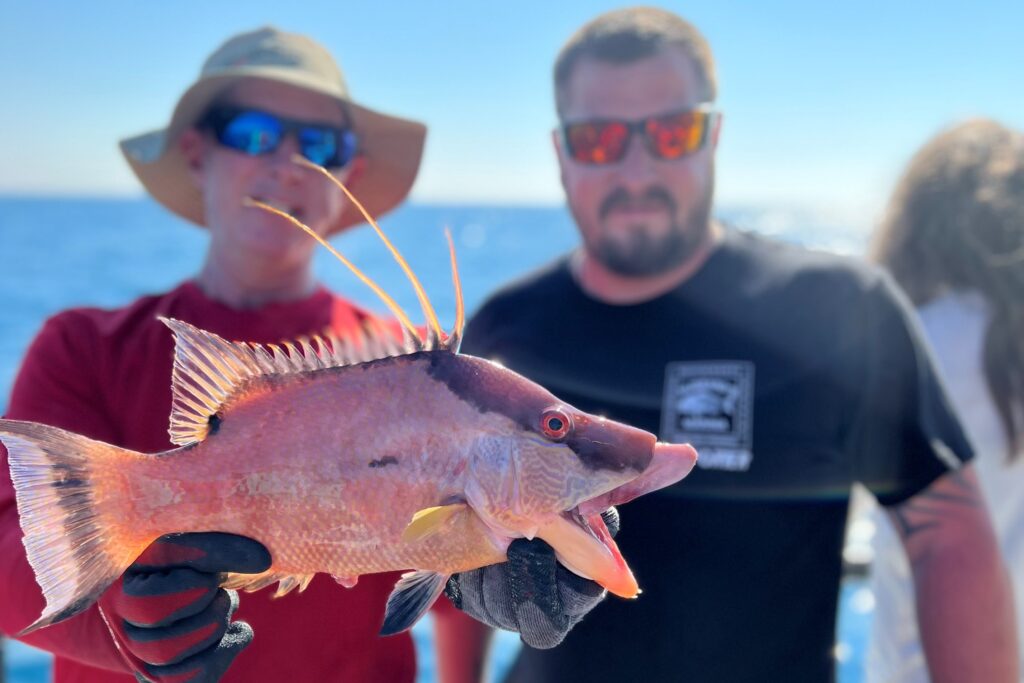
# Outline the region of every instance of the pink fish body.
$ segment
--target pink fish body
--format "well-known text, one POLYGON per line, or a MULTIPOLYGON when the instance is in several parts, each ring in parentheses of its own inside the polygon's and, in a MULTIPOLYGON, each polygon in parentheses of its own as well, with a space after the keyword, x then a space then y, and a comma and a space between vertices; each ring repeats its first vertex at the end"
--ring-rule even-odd
POLYGON ((179 321, 165 320, 177 336, 170 435, 179 448, 153 455, 133 452, 44 425, 0 420, 0 439, 7 448, 28 557, 47 602, 43 614, 25 632, 65 619, 88 607, 158 537, 175 532, 219 531, 245 535, 262 542, 272 554, 272 567, 262 575, 230 575, 225 585, 255 590, 279 581, 278 594, 304 588, 316 572, 333 574, 343 585, 354 585, 360 575, 400 569, 417 570, 401 579, 389 601, 383 633, 407 629, 433 603, 450 574, 504 561, 508 544, 517 537, 544 538, 568 568, 627 598, 638 594, 636 582, 601 520, 600 511, 680 480, 693 468, 697 454, 687 445, 658 444, 650 433, 575 410, 538 385, 492 362, 457 353, 462 317, 461 296, 455 331, 445 338, 428 303, 423 304, 431 325, 424 341, 407 329, 403 344, 382 328, 369 328, 359 340, 312 340, 280 347, 229 342, 179 321))

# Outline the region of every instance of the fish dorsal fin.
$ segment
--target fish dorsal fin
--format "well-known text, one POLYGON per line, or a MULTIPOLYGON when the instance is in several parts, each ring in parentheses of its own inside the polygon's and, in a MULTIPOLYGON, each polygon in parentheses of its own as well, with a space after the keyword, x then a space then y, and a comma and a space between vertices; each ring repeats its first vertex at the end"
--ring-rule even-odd
POLYGON ((403 354, 407 352, 387 327, 374 320, 367 320, 356 333, 344 338, 332 334, 267 345, 232 342, 178 320, 159 317, 175 333, 175 350, 172 379, 172 408, 169 431, 172 443, 182 446, 200 442, 209 434, 214 417, 245 383, 255 378, 295 374, 340 367, 403 354))

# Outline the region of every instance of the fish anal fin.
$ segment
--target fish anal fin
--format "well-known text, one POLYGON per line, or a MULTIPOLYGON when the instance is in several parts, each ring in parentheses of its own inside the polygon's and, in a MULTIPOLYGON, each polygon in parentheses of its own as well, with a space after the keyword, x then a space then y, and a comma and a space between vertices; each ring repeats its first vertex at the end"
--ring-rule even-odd
POLYGON ((358 582, 359 578, 358 576, 332 576, 337 583, 342 586, 346 588, 352 588, 356 586, 358 582))
POLYGON ((393 635, 411 628, 426 612, 441 594, 450 575, 429 571, 416 571, 403 574, 387 600, 384 620, 379 635, 393 635))
POLYGON ((456 503, 454 504, 425 508, 414 513, 412 519, 403 532, 401 538, 405 542, 415 542, 423 539, 437 532, 451 519, 457 514, 467 509, 467 503, 456 503))
POLYGON ((226 574, 221 586, 228 589, 241 590, 252 592, 262 589, 275 583, 280 583, 273 596, 275 598, 281 597, 296 589, 300 592, 304 591, 313 578, 315 574, 293 574, 277 571, 272 568, 265 572, 257 574, 244 574, 232 573, 226 574))

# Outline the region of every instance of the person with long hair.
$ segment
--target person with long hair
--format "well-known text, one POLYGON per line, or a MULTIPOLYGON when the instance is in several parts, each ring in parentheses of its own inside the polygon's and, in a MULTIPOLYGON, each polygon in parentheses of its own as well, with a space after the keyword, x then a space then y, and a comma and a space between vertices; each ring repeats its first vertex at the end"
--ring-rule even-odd
MULTIPOLYGON (((914 303, 948 387, 949 394, 976 449, 976 469, 989 506, 1001 549, 1015 588, 1018 637, 1024 632, 1024 363, 1024 134, 991 120, 975 118, 936 134, 913 158, 897 186, 872 247, 872 259, 889 270, 914 303)), ((867 663, 868 682, 908 683, 929 681, 915 618, 916 607, 909 566, 893 527, 879 514, 872 582, 876 597, 876 610, 867 663)))

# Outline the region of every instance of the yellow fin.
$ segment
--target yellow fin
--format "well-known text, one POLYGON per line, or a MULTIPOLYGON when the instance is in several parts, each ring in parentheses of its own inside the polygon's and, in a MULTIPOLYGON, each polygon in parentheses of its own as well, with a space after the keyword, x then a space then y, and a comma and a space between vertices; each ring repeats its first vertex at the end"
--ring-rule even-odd
POLYGON ((402 540, 406 542, 413 542, 418 541, 436 532, 450 519, 456 514, 466 509, 467 505, 463 502, 449 505, 431 507, 420 510, 414 514, 412 520, 402 533, 402 540))

